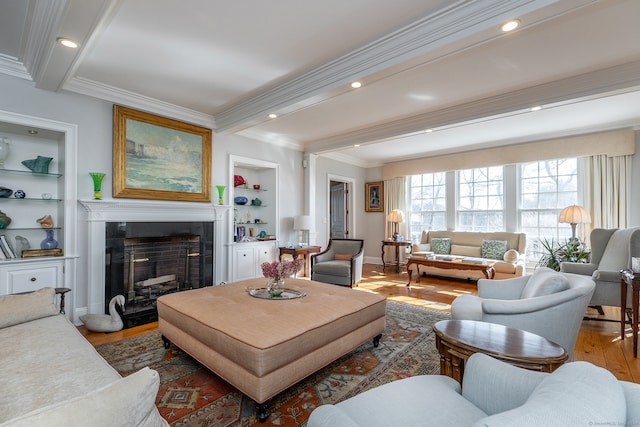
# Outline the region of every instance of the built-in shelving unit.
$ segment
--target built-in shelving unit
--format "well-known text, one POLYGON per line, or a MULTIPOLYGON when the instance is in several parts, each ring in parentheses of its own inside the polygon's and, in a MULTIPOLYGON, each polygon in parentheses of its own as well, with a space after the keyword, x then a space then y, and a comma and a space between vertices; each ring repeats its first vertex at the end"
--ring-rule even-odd
MULTIPOLYGON (((76 157, 77 129, 75 125, 7 112, 0 110, 0 137, 10 139, 9 155, 0 171, 0 186, 13 190, 13 194, 6 198, 0 198, 0 210, 11 218, 11 223, 0 231, 0 233, 14 250, 16 257, 0 260, 0 294, 26 292, 48 286, 74 289, 76 248, 76 209, 77 187, 76 183, 77 167, 76 157), (47 235, 37 220, 48 215, 53 221, 54 237, 63 256, 33 256, 22 258, 19 248, 24 247, 24 243, 16 243, 16 236, 22 242, 27 242, 30 250, 41 250, 40 243, 47 235), (39 156, 52 158, 47 173, 34 173, 22 164, 23 160, 33 159, 39 156), (15 193, 18 189, 25 193, 25 198, 16 198, 15 193)), ((72 308, 73 295, 68 295, 67 307, 72 308)))
POLYGON ((231 269, 230 273, 232 281, 261 276, 260 263, 272 261, 276 258, 277 239, 279 232, 278 197, 278 183, 279 165, 275 163, 237 156, 230 156, 229 198, 233 205, 232 216, 229 222, 232 226, 229 231, 231 269), (245 182, 237 187, 233 185, 235 175, 241 176, 245 182), (237 197, 243 197, 247 199, 245 204, 236 203, 237 197))

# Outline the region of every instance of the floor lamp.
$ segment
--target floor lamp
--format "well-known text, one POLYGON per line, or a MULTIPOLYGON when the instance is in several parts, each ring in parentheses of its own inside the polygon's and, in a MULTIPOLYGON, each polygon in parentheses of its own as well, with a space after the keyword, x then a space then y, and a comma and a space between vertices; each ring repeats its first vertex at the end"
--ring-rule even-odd
POLYGON ((589 214, 586 209, 581 206, 577 205, 571 205, 561 210, 559 217, 559 223, 569 223, 572 228, 572 236, 571 241, 575 241, 579 239, 576 238, 576 225, 582 223, 590 223, 591 219, 589 214))

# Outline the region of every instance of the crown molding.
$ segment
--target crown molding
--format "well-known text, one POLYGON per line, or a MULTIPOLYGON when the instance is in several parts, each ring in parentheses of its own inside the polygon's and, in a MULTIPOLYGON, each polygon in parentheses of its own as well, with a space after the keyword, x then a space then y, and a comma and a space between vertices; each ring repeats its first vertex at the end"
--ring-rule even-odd
POLYGON ((122 105, 143 110, 175 119, 210 128, 215 130, 215 118, 210 115, 162 101, 108 85, 82 78, 74 77, 68 81, 63 85, 63 89, 88 96, 94 97, 122 105))
POLYGON ((305 144, 306 151, 318 154, 358 144, 368 143, 423 131, 428 128, 435 128, 520 111, 524 111, 535 105, 546 105, 571 100, 602 95, 617 91, 639 90, 640 86, 640 60, 619 65, 526 88, 434 111, 430 111, 329 137, 310 141, 305 144))
POLYGON ((273 87, 250 99, 236 104, 215 115, 219 131, 238 131, 257 123, 270 112, 283 110, 293 104, 307 102, 311 97, 315 100, 348 83, 354 78, 359 79, 419 56, 497 25, 508 17, 525 14, 555 3, 556 0, 462 0, 385 36, 346 55, 287 82, 273 87))

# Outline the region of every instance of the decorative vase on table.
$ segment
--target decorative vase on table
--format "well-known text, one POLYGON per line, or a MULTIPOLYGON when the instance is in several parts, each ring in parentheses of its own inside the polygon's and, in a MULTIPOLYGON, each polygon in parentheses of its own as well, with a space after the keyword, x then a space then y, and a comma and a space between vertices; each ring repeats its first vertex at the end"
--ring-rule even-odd
POLYGON ((88 172, 91 177, 93 181, 94 189, 94 199, 96 200, 100 200, 101 198, 101 183, 105 175, 104 173, 88 172))
POLYGON ((277 297, 281 295, 285 289, 285 277, 272 277, 268 278, 267 285, 267 291, 271 297, 277 297))
POLYGON ((58 243, 54 238, 54 234, 53 236, 54 231, 50 229, 45 230, 46 234, 45 238, 40 244, 41 249, 55 249, 58 247, 58 243))

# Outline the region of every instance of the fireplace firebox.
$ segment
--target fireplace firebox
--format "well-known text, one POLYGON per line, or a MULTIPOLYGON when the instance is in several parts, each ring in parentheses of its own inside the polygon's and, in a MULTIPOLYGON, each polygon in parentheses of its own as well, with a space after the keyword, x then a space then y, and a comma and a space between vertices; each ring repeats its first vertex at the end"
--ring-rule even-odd
POLYGON ((156 300, 160 295, 213 285, 213 224, 205 222, 165 222, 161 223, 135 222, 108 222, 106 225, 105 312, 112 297, 120 294, 126 298, 125 311, 120 313, 126 328, 157 320, 156 300))

